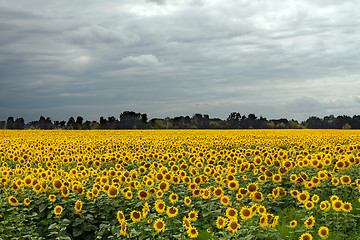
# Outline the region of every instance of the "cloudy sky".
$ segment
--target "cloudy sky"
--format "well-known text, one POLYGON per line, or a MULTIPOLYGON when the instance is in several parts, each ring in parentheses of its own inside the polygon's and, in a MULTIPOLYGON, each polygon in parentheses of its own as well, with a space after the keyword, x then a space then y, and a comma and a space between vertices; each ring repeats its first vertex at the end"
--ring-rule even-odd
POLYGON ((70 117, 82 116, 87 120, 99 120, 100 116, 114 116, 118 119, 121 112, 129 110, 148 114, 148 118, 161 118, 200 113, 224 119, 233 111, 247 115, 251 112, 268 119, 281 118, 304 120, 310 116, 345 115, 360 115, 360 1, 320 0, 279 1, 273 0, 109 0, 64 0, 60 1, 38 0, 1 0, 0 7, 0 120, 5 120, 10 116, 24 118, 26 122, 38 120, 41 115, 56 120, 66 120, 70 117))

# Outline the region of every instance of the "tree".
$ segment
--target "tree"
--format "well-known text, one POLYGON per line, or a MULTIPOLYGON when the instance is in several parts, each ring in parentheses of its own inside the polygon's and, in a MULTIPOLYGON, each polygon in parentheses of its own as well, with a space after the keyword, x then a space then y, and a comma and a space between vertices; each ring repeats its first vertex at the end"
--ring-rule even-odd
POLYGON ((233 129, 235 129, 240 128, 241 114, 237 112, 232 112, 228 117, 226 120, 228 127, 228 128, 233 129))
POLYGON ((119 124, 121 129, 127 129, 140 128, 144 128, 147 120, 147 116, 146 114, 136 113, 132 111, 124 111, 124 112, 120 114, 120 124, 119 124))
POLYGON ((22 118, 17 118, 14 123, 14 128, 17 129, 24 129, 25 125, 24 119, 22 118))
POLYGON ((319 118, 315 116, 311 116, 313 117, 309 117, 305 122, 305 124, 306 128, 311 129, 318 129, 323 128, 322 120, 319 118))
POLYGON ((83 117, 79 116, 78 116, 76 120, 76 123, 79 127, 80 128, 83 123, 83 117))
POLYGON ((100 121, 99 128, 102 129, 107 129, 107 119, 102 116, 100 117, 100 121))
POLYGON ((13 117, 8 117, 6 124, 6 128, 9 129, 14 129, 15 128, 15 124, 14 119, 13 117))
POLYGON ((90 125, 90 129, 100 129, 100 124, 96 121, 92 121, 90 125))
POLYGON ((191 119, 191 122, 194 127, 200 129, 204 129, 209 128, 210 121, 209 116, 210 115, 204 114, 204 115, 197 113, 196 114, 195 113, 191 119))
POLYGON ((76 123, 75 119, 72 117, 70 117, 66 125, 68 129, 79 129, 78 125, 76 123))

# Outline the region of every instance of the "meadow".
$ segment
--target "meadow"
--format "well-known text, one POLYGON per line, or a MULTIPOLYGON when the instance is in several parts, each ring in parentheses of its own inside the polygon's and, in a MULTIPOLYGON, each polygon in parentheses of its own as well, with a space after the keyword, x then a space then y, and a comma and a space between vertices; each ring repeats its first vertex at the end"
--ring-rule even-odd
POLYGON ((302 240, 321 239, 360 239, 360 182, 359 175, 360 153, 360 131, 352 130, 301 130, 89 130, 85 131, 69 130, 0 130, 0 239, 216 239, 298 239, 302 240))

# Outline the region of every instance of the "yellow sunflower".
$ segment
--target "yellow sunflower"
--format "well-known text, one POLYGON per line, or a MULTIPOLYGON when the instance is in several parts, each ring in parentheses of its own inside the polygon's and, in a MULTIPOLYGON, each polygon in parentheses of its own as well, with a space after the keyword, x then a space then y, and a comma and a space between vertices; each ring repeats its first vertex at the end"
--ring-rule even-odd
POLYGON ((189 221, 193 222, 197 220, 198 216, 198 213, 194 210, 193 210, 189 212, 188 217, 189 221))
POLYGON ((191 226, 187 231, 189 237, 192 238, 197 238, 199 233, 198 232, 196 228, 191 226))
POLYGON ((238 211, 234 208, 228 208, 226 211, 226 216, 230 219, 237 219, 238 213, 238 211))
POLYGON ((297 225, 297 221, 296 220, 292 220, 290 223, 290 227, 293 228, 295 228, 297 225))
POLYGON ((153 226, 155 230, 155 231, 160 232, 165 230, 165 226, 166 226, 163 220, 164 219, 158 219, 154 222, 153 226))
POLYGON ((24 201, 24 203, 27 207, 31 202, 29 198, 25 198, 24 201))
POLYGON ((133 222, 140 222, 142 218, 141 213, 138 211, 133 210, 132 212, 131 210, 130 217, 133 222))
POLYGON ((218 216, 217 220, 216 221, 216 227, 220 229, 224 228, 227 224, 228 221, 229 220, 221 216, 218 216))
POLYGON ((155 209, 158 213, 162 213, 166 210, 165 209, 166 206, 164 201, 159 199, 160 200, 156 200, 154 206, 155 204, 155 209))
POLYGON ((54 209, 54 214, 56 215, 60 215, 62 213, 63 209, 63 207, 58 205, 58 207, 57 205, 54 209))
POLYGON ((313 236, 309 233, 304 233, 300 236, 299 240, 312 240, 313 238, 313 236))
POLYGON ((123 211, 118 211, 117 214, 117 219, 119 222, 120 223, 123 221, 125 221, 125 217, 123 211))
POLYGON ((170 194, 169 198, 170 202, 175 203, 178 201, 178 195, 174 193, 170 194))
POLYGON ((323 226, 321 227, 320 227, 318 231, 318 235, 322 238, 326 238, 327 237, 329 233, 329 229, 327 227, 323 226))
POLYGON ((178 215, 178 209, 176 207, 172 206, 171 207, 167 207, 166 213, 170 218, 175 217, 178 215))
POLYGON ((241 208, 240 213, 240 217, 244 220, 248 220, 253 217, 251 210, 246 207, 242 207, 244 208, 241 208))
POLYGON ((237 220, 238 219, 231 219, 228 224, 228 230, 234 233, 236 233, 239 228, 241 227, 237 220))
POLYGON ((18 205, 18 201, 16 197, 12 196, 11 195, 8 199, 9 204, 12 206, 17 206, 18 205))
POLYGON ((314 226, 315 222, 315 220, 313 216, 309 216, 307 220, 305 220, 304 224, 306 228, 310 229, 314 226))

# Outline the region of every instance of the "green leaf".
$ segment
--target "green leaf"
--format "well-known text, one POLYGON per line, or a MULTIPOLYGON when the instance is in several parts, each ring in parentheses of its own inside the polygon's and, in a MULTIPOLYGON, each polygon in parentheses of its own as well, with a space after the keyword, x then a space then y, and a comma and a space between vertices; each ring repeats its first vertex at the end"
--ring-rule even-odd
POLYGON ((41 204, 39 207, 39 211, 40 213, 44 211, 46 209, 47 205, 48 204, 41 204))
POLYGON ((58 226, 58 223, 55 223, 51 224, 48 228, 49 230, 54 229, 58 226))
POLYGON ((79 235, 83 234, 83 230, 80 228, 74 228, 73 231, 73 236, 76 237, 81 236, 79 235))
POLYGON ((84 221, 84 219, 80 218, 76 218, 72 225, 73 226, 75 227, 83 223, 84 221))
POLYGON ((64 225, 66 225, 66 226, 70 224, 72 222, 68 219, 63 219, 61 223, 64 225))

